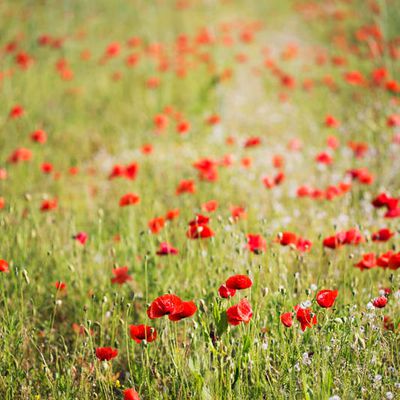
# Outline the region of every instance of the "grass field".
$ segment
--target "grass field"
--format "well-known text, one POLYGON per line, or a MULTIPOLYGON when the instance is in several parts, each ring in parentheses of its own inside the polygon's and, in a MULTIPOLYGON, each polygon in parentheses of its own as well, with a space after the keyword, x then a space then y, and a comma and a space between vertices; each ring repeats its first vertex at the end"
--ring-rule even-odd
POLYGON ((395 399, 400 397, 400 0, 63 0, 4 0, 0 2, 0 228, 0 399, 115 399, 134 400, 179 399, 223 400, 234 399, 395 399))

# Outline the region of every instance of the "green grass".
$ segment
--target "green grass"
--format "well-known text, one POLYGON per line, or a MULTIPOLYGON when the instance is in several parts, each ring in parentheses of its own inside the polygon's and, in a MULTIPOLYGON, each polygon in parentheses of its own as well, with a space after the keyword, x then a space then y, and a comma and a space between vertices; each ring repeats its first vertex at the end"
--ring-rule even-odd
POLYGON ((0 258, 10 263, 10 273, 0 273, 0 399, 123 399, 123 388, 135 387, 142 399, 328 399, 336 394, 342 399, 379 399, 399 396, 399 272, 378 268, 361 272, 353 266, 366 252, 400 251, 399 219, 385 219, 369 203, 382 190, 399 197, 400 148, 392 143, 393 129, 385 126, 388 115, 399 113, 398 96, 378 88, 349 86, 342 78, 344 71, 360 70, 367 78, 375 67, 386 66, 395 80, 399 78, 399 61, 385 55, 371 59, 337 49, 332 36, 341 32, 364 52, 367 45, 354 42, 354 32, 362 26, 378 22, 388 42, 400 37, 399 14, 394 1, 380 1, 381 15, 374 15, 362 1, 328 3, 352 16, 341 21, 323 16, 309 20, 294 7, 298 1, 189 1, 190 7, 179 11, 172 1, 71 0, 62 2, 17 0, 0 2, 0 48, 17 39, 19 48, 34 57, 34 64, 24 72, 15 65, 14 54, 0 53, 0 71, 7 75, 1 81, 0 144, 0 167, 6 168, 9 178, 0 181, 0 195, 7 203, 0 213, 0 258), (124 43, 133 36, 141 36, 144 46, 162 42, 171 60, 176 37, 184 32, 192 38, 204 26, 217 35, 222 23, 233 23, 234 46, 223 46, 220 42, 198 48, 196 57, 189 54, 187 76, 179 79, 173 68, 160 73, 155 62, 142 49, 128 49, 124 43), (376 179, 371 186, 354 182, 350 192, 331 201, 296 198, 295 189, 304 183, 322 189, 343 179, 348 169, 367 167, 376 179), (167 292, 195 302, 199 309, 193 317, 174 324, 167 319, 150 320, 145 313, 150 302, 167 292), (367 236, 383 226, 399 233, 386 244, 369 242, 330 251, 322 247, 323 238, 356 226, 367 236), (187 226, 206 200, 217 199, 220 208, 210 215, 215 236, 207 240, 189 240, 186 236, 187 226), (179 137, 172 120, 166 134, 155 136, 152 118, 170 104, 192 124, 190 134, 179 137), (302 333, 297 322, 289 329, 280 324, 280 315, 307 300, 311 301, 319 323, 302 333), (234 155, 234 166, 218 169, 218 182, 200 181, 192 164, 203 157, 219 160, 226 154, 234 155), (233 274, 249 274, 255 284, 229 300, 219 298, 218 287, 233 274), (249 324, 226 326, 225 310, 247 296, 255 313, 249 324), (291 231, 314 242, 311 251, 305 254, 273 242, 279 232, 291 231), (315 155, 326 148, 326 137, 333 134, 341 141, 333 165, 321 170, 314 161, 315 155), (277 153, 284 156, 286 181, 279 187, 267 191, 260 180, 276 173, 271 161, 277 153), (137 344, 129 336, 129 324, 149 324, 158 330, 156 342, 137 344), (139 169, 137 180, 107 179, 113 165, 138 161, 139 169), (268 56, 297 81, 295 90, 285 89, 263 63, 268 56), (181 215, 156 235, 148 231, 148 221, 178 207, 181 215), (315 293, 324 287, 340 290, 334 308, 325 310, 315 303, 315 293), (267 251, 257 256, 246 249, 247 233, 260 233, 268 242, 267 251), (346 67, 315 64, 317 48, 329 56, 340 55, 347 59, 346 67), (386 308, 369 310, 367 305, 384 286, 393 290, 386 308), (127 265, 133 280, 121 286, 111 285, 113 267, 127 265), (6 160, 17 147, 27 147, 34 153, 31 161, 12 165, 6 160), (372 151, 363 159, 355 159, 346 145, 349 140, 368 143, 372 151), (66 39, 60 50, 38 46, 37 39, 42 33, 66 39), (119 348, 118 357, 106 364, 95 358, 95 348, 105 346, 119 348), (249 45, 238 40, 242 26, 258 21, 262 24, 249 45), (64 57, 75 74, 71 81, 60 80, 54 64, 64 57), (99 62, 108 43, 121 42, 121 54, 103 65, 99 62), (175 188, 182 179, 196 179, 197 193, 176 196, 175 188), (142 197, 139 205, 122 208, 117 205, 121 196, 133 191, 142 197), (179 249, 178 256, 156 256, 159 243, 166 240, 179 249), (48 142, 42 146, 30 141, 29 134, 40 127, 48 133, 48 142), (42 199, 58 197, 59 208, 45 214, 40 211, 42 199), (245 206, 248 218, 232 222, 229 206, 245 206), (298 45, 298 58, 286 61, 279 56, 288 44, 298 45), (331 131, 323 125, 327 113, 341 120, 341 128, 331 131), (27 110, 21 119, 11 120, 7 113, 17 103, 27 110), (287 150, 288 141, 296 137, 303 142, 303 151, 297 154, 287 150), (137 51, 141 59, 135 68, 126 68, 124 57, 137 51), (260 147, 245 149, 241 144, 252 135, 263 139, 260 147), (50 161, 61 177, 43 175, 40 165, 50 161), (214 112, 221 116, 221 125, 211 128, 203 120, 214 112), (79 231, 88 232, 89 240, 84 247, 71 238, 79 231), (146 87, 146 79, 160 76, 161 86, 153 91, 146 87), (319 83, 328 74, 338 83, 334 91, 319 83), (391 316, 395 330, 383 330, 383 315, 391 316), (314 79, 315 88, 308 92, 300 87, 305 78, 314 79), (140 147, 150 142, 155 148, 151 155, 141 154, 140 147), (252 157, 253 165, 248 170, 239 164, 242 157, 252 157), (77 335, 72 328, 73 322, 85 326, 85 335, 77 335), (234 72, 230 81, 218 78, 227 67, 234 72), (67 293, 56 292, 55 281, 67 283, 67 293), (239 52, 249 56, 243 65, 234 60, 239 52), (229 134, 237 138, 234 147, 224 143, 229 134), (90 50, 91 58, 85 61, 80 58, 83 50, 90 50), (213 60, 208 64, 197 60, 205 53, 213 60), (80 167, 77 176, 68 175, 70 166, 80 167), (116 71, 123 75, 117 82, 111 78, 116 71), (288 102, 278 100, 281 93, 288 94, 288 102))

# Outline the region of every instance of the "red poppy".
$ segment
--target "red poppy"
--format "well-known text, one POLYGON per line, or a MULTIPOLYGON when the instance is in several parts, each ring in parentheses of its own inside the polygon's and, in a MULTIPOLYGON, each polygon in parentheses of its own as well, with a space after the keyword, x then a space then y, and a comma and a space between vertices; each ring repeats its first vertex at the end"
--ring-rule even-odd
POLYGON ((165 242, 159 244, 159 250, 155 253, 160 256, 167 255, 171 254, 174 255, 178 254, 178 250, 170 245, 169 243, 165 242))
POLYGON ((182 300, 178 296, 171 294, 166 294, 159 297, 153 301, 147 311, 147 313, 150 319, 160 318, 164 316, 178 313, 182 311, 182 300))
POLYGON ((40 129, 35 131, 31 134, 31 137, 32 141, 42 144, 46 143, 47 139, 47 135, 45 131, 40 129))
POLYGON ((388 268, 390 259, 393 255, 394 254, 393 251, 389 251, 379 256, 376 261, 377 266, 384 268, 388 268))
POLYGON ((197 310, 197 307, 194 302, 190 301, 184 301, 181 303, 181 307, 177 311, 173 313, 168 316, 169 320, 176 322, 176 321, 193 316, 197 310))
POLYGON ((297 234, 295 234, 291 232, 284 232, 279 235, 278 236, 279 243, 283 246, 287 246, 293 244, 295 245, 296 244, 298 239, 296 235, 297 234))
POLYGON ((305 331, 306 328, 311 328, 312 326, 317 324, 317 316, 312 313, 311 309, 307 308, 304 308, 298 305, 295 307, 296 315, 296 319, 300 322, 302 331, 305 331))
POLYGON ((187 134, 190 130, 191 127, 189 122, 183 120, 178 123, 176 127, 177 132, 182 135, 187 134))
POLYGON ((389 269, 394 270, 396 270, 400 268, 400 251, 399 253, 393 254, 389 259, 388 265, 389 269))
POLYGON ((212 182, 217 180, 218 176, 218 172, 216 168, 218 163, 208 158, 204 158, 194 163, 193 165, 199 172, 199 179, 212 182))
POLYGON ((366 269, 370 269, 376 267, 377 263, 375 254, 373 253, 368 253, 363 255, 361 260, 357 263, 356 262, 355 267, 359 268, 362 271, 366 269))
POLYGON ((8 161, 12 163, 18 163, 22 161, 30 161, 32 158, 32 151, 26 148, 18 148, 9 156, 8 161))
POLYGON ((372 303, 375 308, 384 308, 386 305, 388 301, 386 297, 385 296, 381 296, 374 299, 373 299, 372 303))
POLYGON ((122 266, 124 267, 120 267, 113 269, 112 268, 112 273, 114 276, 111 280, 112 283, 121 285, 127 282, 132 280, 132 278, 128 273, 128 266, 122 266))
POLYGON ((152 144, 144 144, 140 149, 141 153, 147 155, 151 154, 152 152, 153 154, 154 149, 152 144))
POLYGON ((244 219, 247 217, 247 213, 244 207, 238 206, 232 206, 231 208, 230 206, 231 215, 234 220, 244 219))
POLYGON ((299 237, 296 243, 296 249, 302 252, 306 252, 310 251, 312 246, 312 242, 310 240, 299 237))
POLYGON ((195 193, 196 190, 195 183, 193 180, 182 180, 176 189, 176 194, 179 195, 185 193, 191 193, 191 194, 195 193))
POLYGON ((331 127, 336 128, 340 126, 340 122, 334 117, 331 115, 327 115, 325 119, 325 124, 327 127, 331 127))
POLYGON ((57 281, 54 285, 57 290, 58 291, 62 292, 66 290, 67 286, 65 282, 57 281))
POLYGON ((209 202, 203 203, 201 207, 202 211, 207 212, 211 212, 209 213, 216 211, 218 207, 218 202, 215 200, 210 200, 209 202))
POLYGON ((96 351, 96 357, 101 361, 108 361, 118 356, 118 350, 110 347, 98 347, 100 348, 96 348, 95 353, 96 351))
POLYGON ((23 107, 19 105, 14 105, 16 106, 13 106, 9 113, 9 117, 13 119, 16 119, 21 117, 24 115, 25 111, 23 107))
POLYGON ((250 251, 254 253, 259 254, 266 250, 266 242, 264 238, 260 235, 254 234, 248 234, 247 237, 247 246, 250 251))
POLYGON ((248 323, 253 316, 253 312, 250 304, 247 299, 242 299, 238 304, 231 307, 226 311, 228 323, 232 325, 239 325, 241 322, 248 323))
POLYGON ((289 312, 285 313, 280 316, 280 320, 284 326, 289 328, 290 327, 293 325, 293 313, 289 312))
POLYGON ((220 116, 217 114, 212 114, 214 115, 210 115, 206 120, 207 124, 211 125, 215 125, 219 123, 220 121, 220 116))
POLYGON ((43 199, 40 210, 43 212, 45 212, 53 210, 57 208, 58 204, 58 200, 55 198, 56 199, 44 200, 43 199))
POLYGON ((83 245, 85 244, 88 239, 88 234, 85 232, 78 232, 74 237, 75 241, 76 240, 83 245))
POLYGON ((237 290, 228 288, 225 284, 224 284, 219 287, 218 292, 220 296, 220 297, 224 298, 228 298, 233 297, 236 293, 236 291, 237 290))
POLYGON ((42 163, 41 168, 42 172, 46 174, 50 174, 53 170, 53 165, 51 163, 45 162, 46 163, 42 163))
POLYGON ((140 197, 137 195, 133 193, 129 193, 122 196, 119 201, 119 206, 122 207, 138 204, 140 201, 140 197))
POLYGON ((138 394, 135 389, 131 388, 127 388, 129 389, 125 389, 123 393, 124 396, 124 400, 140 400, 140 398, 138 394))
POLYGON ((247 139, 244 145, 245 148, 249 148, 257 146, 261 144, 261 138, 259 137, 251 137, 247 139))
POLYGON ((137 343, 141 343, 144 339, 148 342, 153 342, 157 337, 157 332, 155 328, 145 325, 130 325, 129 328, 130 333, 130 337, 137 343))
POLYGON ((253 283, 251 279, 246 275, 234 275, 227 279, 227 280, 225 284, 228 289, 241 290, 246 289, 251 287, 253 283))
POLYGON ((165 221, 163 217, 156 217, 148 222, 148 226, 152 233, 155 234, 159 233, 163 228, 165 225, 165 221))
POLYGON ((171 209, 173 210, 169 210, 166 214, 165 219, 170 220, 176 219, 179 215, 179 209, 171 209))
POLYGON ((372 234, 372 240, 375 241, 384 242, 388 241, 391 237, 393 237, 395 233, 391 231, 391 230, 387 228, 384 228, 372 234))
POLYGON ((316 296, 316 300, 319 305, 324 308, 329 308, 333 306, 336 298, 338 294, 338 290, 322 290, 318 292, 316 296))
POLYGON ((9 266, 8 262, 2 259, 0 259, 0 272, 7 273, 9 272, 9 266))
POLYGON ((195 219, 189 222, 189 228, 187 232, 187 237, 191 239, 204 239, 209 238, 214 236, 214 233, 208 225, 209 218, 205 216, 198 214, 195 219))
POLYGON ((6 203, 4 198, 2 197, 0 197, 0 209, 3 209, 5 207, 5 203, 6 203))

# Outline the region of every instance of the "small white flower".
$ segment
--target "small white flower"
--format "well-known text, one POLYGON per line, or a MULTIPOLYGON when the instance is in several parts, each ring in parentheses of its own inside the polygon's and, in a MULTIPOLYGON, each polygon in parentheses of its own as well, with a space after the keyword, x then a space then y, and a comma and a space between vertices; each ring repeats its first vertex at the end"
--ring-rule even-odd
POLYGON ((310 287, 311 292, 312 291, 316 291, 318 287, 317 286, 316 284, 311 284, 310 287))
POLYGON ((382 376, 378 374, 376 376, 375 374, 374 381, 376 383, 381 382, 382 378, 382 376))
POLYGON ((305 301, 300 304, 301 308, 304 308, 305 309, 310 307, 312 303, 310 302, 312 301, 309 300, 305 301))
POLYGON ((267 342, 263 342, 261 348, 262 346, 262 350, 267 350, 268 348, 268 343, 267 342))
POLYGON ((386 399, 391 400, 395 397, 394 396, 392 392, 386 392, 385 397, 386 395, 386 399))
POLYGON ((333 395, 335 396, 332 396, 328 399, 331 400, 341 400, 339 396, 337 395, 333 395))
POLYGON ((367 306, 365 307, 369 310, 373 310, 374 308, 373 304, 371 303, 373 302, 368 302, 367 306))

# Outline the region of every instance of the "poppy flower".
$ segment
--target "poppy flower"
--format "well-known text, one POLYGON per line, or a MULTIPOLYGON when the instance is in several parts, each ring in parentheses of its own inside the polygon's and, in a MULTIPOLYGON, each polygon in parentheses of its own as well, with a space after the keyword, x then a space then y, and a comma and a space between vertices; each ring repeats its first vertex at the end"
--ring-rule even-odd
POLYGON ((393 200, 396 200, 387 195, 385 192, 383 192, 373 199, 372 204, 375 208, 377 208, 388 207, 386 208, 394 207, 397 205, 393 204, 393 200))
POLYGON ((375 241, 384 242, 388 241, 391 237, 393 237, 395 233, 391 231, 391 230, 387 228, 383 228, 378 231, 373 233, 372 236, 372 240, 375 241))
POLYGON ((317 323, 317 319, 316 317, 309 308, 304 308, 298 305, 295 307, 296 315, 296 319, 300 322, 302 331, 305 331, 306 328, 312 328, 312 325, 316 325, 317 323))
POLYGON ((206 120, 207 124, 210 125, 217 125, 220 121, 220 116, 217 114, 211 114, 206 120))
POLYGON ((189 228, 186 234, 188 238, 193 239, 204 239, 209 238, 214 236, 214 233, 208 225, 209 218, 205 216, 198 214, 195 219, 189 222, 189 228))
POLYGON ((133 180, 136 178, 139 169, 139 165, 135 162, 131 162, 133 163, 129 164, 125 167, 124 176, 126 179, 133 180))
POLYGON ((393 251, 389 251, 379 256, 376 261, 377 266, 384 268, 388 268, 390 259, 393 255, 394 254, 393 251))
POLYGON ((340 122, 334 117, 331 115, 327 115, 325 119, 325 125, 328 127, 336 128, 340 126, 340 122))
POLYGON ((372 303, 375 308, 384 308, 388 302, 387 297, 383 296, 381 296, 374 299, 373 299, 372 303))
POLYGON ((400 268, 400 252, 395 254, 394 254, 389 258, 388 265, 389 269, 394 270, 396 270, 400 268))
POLYGON ((58 204, 58 200, 55 198, 56 199, 44 200, 43 199, 40 210, 43 212, 45 212, 53 210, 57 208, 58 204))
POLYGON ((159 244, 159 250, 155 253, 160 256, 169 255, 169 254, 174 255, 178 254, 178 250, 170 245, 169 243, 165 242, 159 244))
POLYGON ((172 221, 170 220, 176 219, 179 215, 179 209, 174 209, 170 210, 166 213, 165 218, 166 219, 172 221))
POLYGON ((182 300, 178 296, 171 294, 166 294, 159 297, 152 302, 147 311, 147 314, 150 319, 160 318, 166 315, 170 315, 175 314, 181 312, 183 307, 182 304, 182 300))
POLYGON ((5 207, 5 203, 6 203, 4 198, 2 197, 0 197, 0 209, 3 209, 5 207))
POLYGON ((182 180, 176 189, 176 194, 179 195, 183 194, 184 193, 191 193, 191 194, 195 193, 196 190, 195 183, 193 180, 182 180))
POLYGON ((235 326, 240 324, 241 322, 248 323, 253 316, 253 312, 250 304, 247 299, 242 299, 238 304, 231 307, 227 309, 226 313, 227 315, 228 323, 235 326))
POLYGON ((329 308, 333 306, 336 298, 338 294, 338 290, 322 290, 318 292, 316 296, 316 300, 319 305, 320 306, 324 308, 329 308))
POLYGON ((131 388, 127 388, 129 389, 125 389, 123 393, 124 397, 124 399, 122 400, 140 400, 139 396, 135 389, 131 388))
POLYGON ((9 266, 8 262, 2 259, 0 259, 0 272, 7 273, 9 272, 9 266))
POLYGON ((261 138, 259 137, 249 137, 245 142, 244 146, 245 148, 249 148, 257 146, 261 144, 261 138))
POLYGON ((366 269, 370 269, 375 267, 377 264, 376 257, 374 253, 368 253, 363 255, 361 260, 357 263, 354 266, 358 268, 362 271, 366 269))
POLYGON ((88 238, 88 234, 85 232, 78 232, 73 238, 79 242, 79 243, 83 245, 87 242, 88 238))
POLYGON ((278 239, 279 243, 283 246, 287 246, 293 244, 295 245, 296 244, 298 239, 296 235, 297 234, 295 234, 291 232, 284 232, 279 235, 278 234, 278 239))
POLYGON ((9 156, 8 161, 11 163, 18 163, 24 161, 30 161, 32 158, 32 154, 31 150, 22 147, 17 149, 9 156))
POLYGON ((182 121, 181 121, 177 124, 176 129, 179 134, 182 135, 189 133, 191 126, 189 122, 184 120, 182 121))
POLYGON ((155 328, 145 325, 130 325, 129 328, 130 337, 137 343, 141 343, 144 339, 148 342, 153 342, 157 337, 157 332, 155 328))
POLYGON ((9 113, 9 117, 13 119, 16 119, 21 117, 24 115, 25 111, 23 107, 19 105, 14 105, 16 106, 13 106, 9 113))
POLYGON ((119 202, 119 206, 122 207, 138 204, 140 201, 140 197, 137 195, 133 193, 127 193, 120 198, 119 202))
POLYGON ((235 289, 231 289, 226 286, 226 284, 224 284, 219 287, 218 292, 220 296, 220 297, 225 298, 229 298, 235 296, 236 292, 236 290, 235 289))
POLYGON ((166 115, 162 114, 159 114, 154 117, 153 122, 156 129, 156 132, 159 133, 163 132, 167 127, 168 125, 168 118, 166 115))
POLYGON ((216 211, 218 207, 218 202, 215 200, 210 200, 209 202, 203 203, 201 207, 202 211, 207 212, 211 212, 209 213, 216 211))
POLYGON ((260 235, 254 234, 248 234, 247 237, 247 246, 250 251, 256 254, 259 254, 266 250, 266 242, 264 238, 260 235))
POLYGON ((238 206, 232 206, 231 208, 230 206, 231 215, 234 220, 244 219, 247 217, 247 213, 244 207, 238 206))
POLYGON ((241 290, 246 289, 251 287, 253 283, 251 279, 246 275, 234 275, 227 279, 227 280, 225 284, 228 289, 241 290))
POLYGON ((45 162, 46 163, 42 163, 41 168, 42 172, 46 174, 50 174, 53 170, 53 165, 51 163, 45 162))
POLYGON ((110 347, 98 347, 100 348, 96 348, 95 353, 96 351, 96 357, 101 361, 109 361, 114 358, 117 357, 118 353, 118 350, 110 347))
POLYGON ((152 154, 154 150, 153 145, 149 144, 144 144, 140 149, 141 153, 147 155, 152 154))
POLYGON ((275 182, 274 179, 271 178, 267 176, 262 179, 263 185, 264 183, 265 188, 270 189, 271 189, 275 186, 275 182))
POLYGON ((57 290, 58 291, 62 292, 66 290, 67 286, 65 282, 57 281, 54 285, 57 290))
POLYGON ((111 280, 112 283, 121 285, 127 282, 132 280, 132 278, 128 273, 128 267, 126 266, 122 266, 124 267, 120 267, 113 269, 112 268, 112 273, 114 276, 111 280))
POLYGON ((31 137, 32 141, 36 142, 37 143, 42 144, 46 143, 47 139, 47 135, 45 131, 40 129, 33 132, 30 137, 31 137))
POLYGON ((169 320, 176 322, 182 319, 190 317, 194 315, 197 310, 197 307, 194 302, 190 301, 182 301, 181 306, 177 311, 173 313, 168 316, 169 320))
POLYGON ((163 228, 165 225, 165 221, 163 217, 156 217, 148 222, 148 226, 152 233, 155 234, 159 233, 163 228))
POLYGON ((333 163, 333 159, 331 155, 329 153, 325 152, 322 152, 316 155, 318 156, 315 157, 315 161, 321 164, 323 164, 328 165, 333 163))
POLYGON ((306 252, 310 251, 312 246, 312 242, 310 240, 299 237, 296 243, 296 249, 302 252, 306 252))
POLYGON ((202 180, 213 182, 217 180, 218 176, 218 172, 216 168, 218 163, 208 158, 204 158, 194 163, 193 165, 199 172, 199 179, 202 180))
POLYGON ((293 325, 293 313, 289 312, 285 313, 280 316, 280 320, 284 326, 289 328, 290 327, 293 325))

